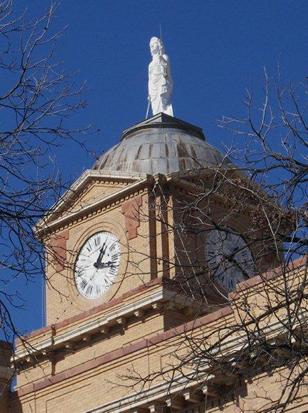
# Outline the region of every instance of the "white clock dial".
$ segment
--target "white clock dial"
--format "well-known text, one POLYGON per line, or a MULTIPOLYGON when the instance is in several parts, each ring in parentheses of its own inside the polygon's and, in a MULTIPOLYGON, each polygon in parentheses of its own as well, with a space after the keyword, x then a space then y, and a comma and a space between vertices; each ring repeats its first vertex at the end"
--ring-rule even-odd
POLYGON ((241 236, 230 229, 224 230, 213 230, 209 232, 206 244, 206 256, 210 270, 211 270, 214 280, 219 281, 227 291, 232 291, 236 286, 236 284, 254 275, 255 269, 254 261, 251 252, 243 238, 241 236))
POLYGON ((116 236, 108 232, 97 232, 89 238, 87 240, 81 248, 76 261, 75 268, 75 280, 76 286, 80 294, 85 297, 91 299, 95 299, 101 296, 112 284, 118 272, 120 260, 120 248, 119 241, 116 236))

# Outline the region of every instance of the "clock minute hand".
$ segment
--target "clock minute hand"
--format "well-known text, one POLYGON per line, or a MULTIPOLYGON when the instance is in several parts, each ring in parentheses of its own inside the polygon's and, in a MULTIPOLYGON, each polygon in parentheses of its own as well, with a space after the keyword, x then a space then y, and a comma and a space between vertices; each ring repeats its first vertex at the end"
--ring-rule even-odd
POLYGON ((93 264, 95 268, 98 268, 101 263, 102 263, 102 259, 105 253, 106 249, 106 241, 105 241, 102 247, 101 247, 99 255, 95 263, 93 264))

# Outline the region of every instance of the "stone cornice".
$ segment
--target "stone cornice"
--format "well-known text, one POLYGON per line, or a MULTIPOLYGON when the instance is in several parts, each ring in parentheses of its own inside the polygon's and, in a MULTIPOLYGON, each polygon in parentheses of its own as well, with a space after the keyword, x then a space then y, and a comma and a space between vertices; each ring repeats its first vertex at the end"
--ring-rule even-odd
POLYGON ((201 304, 188 297, 166 288, 162 282, 156 284, 152 284, 152 288, 144 289, 144 293, 140 295, 140 290, 135 292, 138 294, 133 302, 125 302, 122 300, 116 300, 108 307, 102 308, 90 317, 82 314, 77 323, 75 318, 65 325, 60 330, 58 325, 51 326, 47 329, 42 329, 35 335, 24 338, 24 345, 18 341, 18 345, 12 360, 16 363, 28 359, 30 355, 45 355, 49 352, 63 348, 71 343, 76 342, 81 339, 92 335, 103 330, 107 330, 120 320, 124 321, 129 319, 139 311, 143 311, 153 308, 159 309, 159 305, 170 302, 183 308, 192 308, 196 307, 200 308, 201 304), (40 339, 40 332, 42 336, 40 339))
MULTIPOLYGON (((94 307, 89 310, 65 319, 58 322, 52 325, 46 326, 29 333, 23 337, 23 340, 30 340, 35 337, 52 329, 58 330, 75 323, 85 321, 91 317, 120 304, 126 299, 132 297, 137 294, 143 293, 152 287, 154 287, 157 285, 162 285, 166 282, 170 283, 170 280, 159 277, 160 278, 156 278, 149 282, 139 286, 125 293, 119 297, 115 298, 110 301, 100 305, 94 307)), ((20 343, 19 339, 16 340, 16 346, 20 343)))

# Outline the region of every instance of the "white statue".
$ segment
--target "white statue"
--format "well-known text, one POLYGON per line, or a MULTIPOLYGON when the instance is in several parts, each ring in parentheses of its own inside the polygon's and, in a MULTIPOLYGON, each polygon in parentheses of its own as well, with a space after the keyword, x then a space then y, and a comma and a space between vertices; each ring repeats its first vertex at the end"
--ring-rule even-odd
POLYGON ((152 60, 149 65, 148 69, 149 73, 148 82, 148 99, 151 106, 153 115, 162 112, 167 114, 173 116, 173 110, 171 100, 173 85, 170 68, 170 64, 168 56, 164 53, 164 47, 162 41, 156 37, 152 37, 150 41, 150 49, 152 57, 152 60))

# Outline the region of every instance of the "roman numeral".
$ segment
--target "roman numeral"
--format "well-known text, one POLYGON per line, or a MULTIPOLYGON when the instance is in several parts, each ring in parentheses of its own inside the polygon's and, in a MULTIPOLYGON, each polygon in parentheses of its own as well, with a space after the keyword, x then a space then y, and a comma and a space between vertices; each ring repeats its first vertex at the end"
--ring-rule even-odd
POLYGON ((105 276, 104 281, 105 282, 105 286, 109 286, 112 285, 112 281, 110 280, 108 276, 105 276))
POLYGON ((85 271, 84 268, 79 268, 81 269, 77 269, 77 277, 83 277, 85 275, 85 271))
POLYGON ((87 295, 91 295, 93 289, 93 285, 89 285, 87 288, 86 293, 87 295))
POLYGON ((88 283, 87 281, 83 279, 80 283, 80 288, 83 290, 87 287, 88 283))

